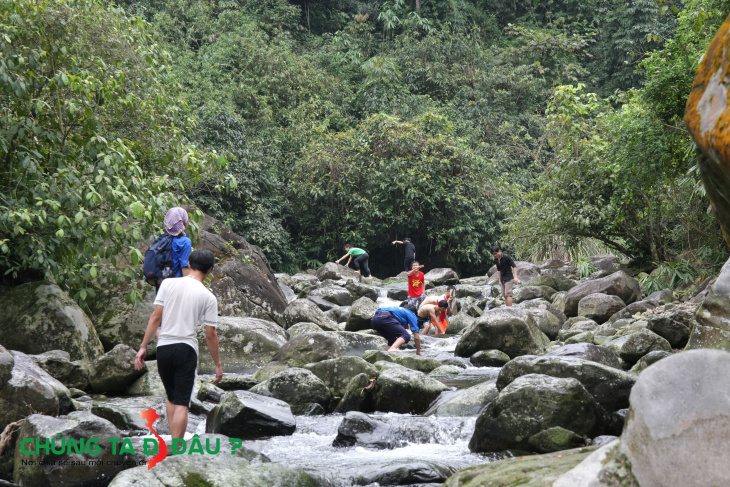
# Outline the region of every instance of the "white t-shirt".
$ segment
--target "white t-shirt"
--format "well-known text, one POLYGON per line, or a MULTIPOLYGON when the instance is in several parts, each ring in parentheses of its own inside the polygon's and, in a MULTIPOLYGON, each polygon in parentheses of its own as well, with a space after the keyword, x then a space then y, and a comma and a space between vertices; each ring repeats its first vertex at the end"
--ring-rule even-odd
POLYGON ((163 280, 155 300, 154 304, 163 306, 162 323, 157 346, 167 345, 177 343, 184 343, 190 345, 198 354, 197 328, 201 323, 213 327, 217 326, 217 298, 199 281, 189 276, 178 278, 171 278, 163 280))

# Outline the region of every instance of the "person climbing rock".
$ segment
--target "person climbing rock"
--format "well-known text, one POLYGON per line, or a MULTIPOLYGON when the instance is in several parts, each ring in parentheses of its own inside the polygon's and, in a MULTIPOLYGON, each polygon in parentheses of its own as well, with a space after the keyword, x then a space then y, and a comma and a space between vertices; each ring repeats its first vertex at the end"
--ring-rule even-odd
POLYGON ((166 392, 166 405, 167 417, 172 438, 183 438, 187 426, 188 412, 198 364, 198 348, 197 329, 200 324, 204 324, 207 344, 215 366, 215 376, 214 384, 221 380, 223 373, 219 350, 219 343, 216 330, 218 310, 217 299, 202 283, 214 267, 214 256, 209 250, 196 250, 189 255, 190 271, 188 275, 179 279, 167 279, 162 282, 154 303, 156 307, 149 319, 144 337, 135 358, 135 368, 140 371, 144 364, 148 344, 162 323, 166 325, 160 331, 156 350, 157 368, 166 392))
POLYGON ((413 307, 407 305, 403 307, 392 307, 378 308, 375 314, 371 320, 371 328, 377 332, 386 339, 389 347, 386 351, 393 352, 400 352, 399 347, 410 341, 410 335, 404 327, 410 329, 413 335, 417 355, 421 355, 420 338, 420 331, 416 314, 413 307))
POLYGON ((408 304, 413 306, 417 309, 426 298, 424 293, 425 287, 425 275, 421 270, 424 266, 419 264, 416 260, 412 264, 411 269, 408 273, 408 294, 407 298, 408 304))
POLYGON ((447 309, 440 313, 438 322, 432 321, 424 326, 423 334, 427 335, 429 332, 432 324, 437 334, 444 334, 448 326, 448 316, 456 315, 455 302, 455 286, 449 286, 444 295, 427 297, 422 303, 422 305, 431 304, 436 304, 440 301, 445 301, 448 305, 447 309))
POLYGON ((404 245, 405 252, 404 265, 404 269, 406 272, 410 271, 414 262, 416 258, 415 245, 412 243, 410 238, 406 237, 403 241, 396 240, 391 243, 394 245, 400 244, 404 245))
POLYGON ((501 291, 507 306, 512 306, 512 298, 513 284, 519 284, 518 273, 517 267, 514 261, 510 255, 502 252, 501 247, 497 245, 492 247, 492 253, 495 258, 494 262, 497 268, 498 275, 501 291))
POLYGON ((353 264, 356 271, 366 278, 372 278, 368 264, 369 256, 365 250, 355 247, 353 247, 349 244, 345 244, 346 254, 334 262, 339 263, 346 258, 349 258, 345 266, 349 268, 350 262, 354 260, 353 264))

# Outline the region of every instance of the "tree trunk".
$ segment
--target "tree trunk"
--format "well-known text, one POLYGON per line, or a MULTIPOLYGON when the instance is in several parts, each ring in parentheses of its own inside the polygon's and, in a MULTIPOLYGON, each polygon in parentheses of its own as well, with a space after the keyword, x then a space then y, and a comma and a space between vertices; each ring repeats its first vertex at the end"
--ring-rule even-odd
POLYGON ((420 12, 421 4, 420 0, 415 0, 415 9, 420 12))

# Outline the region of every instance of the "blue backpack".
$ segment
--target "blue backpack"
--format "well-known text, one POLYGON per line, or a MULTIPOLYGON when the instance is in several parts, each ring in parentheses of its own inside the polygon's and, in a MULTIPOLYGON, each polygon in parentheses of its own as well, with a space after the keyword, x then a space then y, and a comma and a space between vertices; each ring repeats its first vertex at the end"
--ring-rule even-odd
POLYGON ((174 237, 166 233, 156 239, 146 252, 143 265, 143 271, 145 279, 150 285, 159 285, 161 281, 167 278, 174 277, 175 273, 173 261, 172 242, 174 237))

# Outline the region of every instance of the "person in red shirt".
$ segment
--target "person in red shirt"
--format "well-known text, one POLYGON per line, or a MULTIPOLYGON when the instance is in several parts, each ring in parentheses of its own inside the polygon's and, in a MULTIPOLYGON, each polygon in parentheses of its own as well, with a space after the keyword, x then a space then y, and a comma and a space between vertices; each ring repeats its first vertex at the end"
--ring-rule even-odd
POLYGON ((408 299, 407 297, 408 304, 413 306, 417 309, 421 303, 426 297, 424 293, 425 289, 425 274, 419 270, 425 266, 419 264, 416 260, 412 265, 411 269, 408 273, 408 299))

